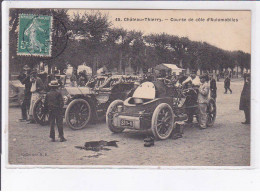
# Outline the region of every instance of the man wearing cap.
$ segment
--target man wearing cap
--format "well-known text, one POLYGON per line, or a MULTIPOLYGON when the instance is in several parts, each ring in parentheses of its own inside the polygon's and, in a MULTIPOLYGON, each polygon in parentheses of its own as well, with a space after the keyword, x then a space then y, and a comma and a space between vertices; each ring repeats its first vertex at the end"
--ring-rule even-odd
POLYGON ((30 80, 32 84, 31 88, 30 92, 31 90, 32 96, 31 94, 31 99, 29 113, 29 118, 30 122, 28 123, 35 123, 34 119, 33 118, 33 108, 35 103, 40 96, 40 92, 44 89, 44 85, 40 77, 38 77, 37 72, 36 70, 35 70, 31 72, 31 75, 30 80))
POLYGON ((50 89, 51 90, 47 93, 44 105, 46 111, 47 109, 49 113, 50 127, 50 137, 53 142, 55 141, 55 129, 54 131, 55 124, 55 120, 56 122, 59 134, 60 142, 63 142, 67 140, 64 138, 63 127, 63 118, 62 111, 64 104, 62 94, 57 90, 59 86, 59 83, 55 80, 53 80, 49 85, 50 89))
POLYGON ((251 94, 250 84, 251 86, 250 81, 250 74, 245 74, 244 77, 244 86, 241 94, 240 101, 239 110, 243 110, 245 115, 245 122, 242 122, 242 124, 250 124, 250 106, 251 102, 250 104, 251 97, 250 92, 251 94))
POLYGON ((23 101, 21 105, 22 118, 18 120, 21 121, 25 121, 29 118, 27 117, 30 106, 31 92, 30 93, 31 88, 30 75, 31 68, 27 65, 25 65, 23 69, 23 70, 18 77, 19 80, 24 86, 25 84, 24 97, 23 101))
POLYGON ((202 129, 208 128, 207 127, 207 107, 209 92, 210 89, 207 82, 206 83, 207 77, 207 75, 203 75, 201 76, 200 77, 200 81, 201 83, 199 89, 198 95, 198 99, 199 117, 199 124, 202 129))

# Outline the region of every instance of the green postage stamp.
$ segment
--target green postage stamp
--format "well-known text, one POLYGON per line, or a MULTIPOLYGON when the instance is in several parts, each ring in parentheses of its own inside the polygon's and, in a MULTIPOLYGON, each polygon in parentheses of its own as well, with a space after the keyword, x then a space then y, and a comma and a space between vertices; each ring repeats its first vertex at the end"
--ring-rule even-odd
POLYGON ((51 55, 51 46, 52 40, 51 42, 52 33, 51 35, 52 29, 52 16, 43 15, 25 14, 20 14, 19 17, 19 25, 18 44, 17 55, 27 55, 45 57, 50 57, 51 55))

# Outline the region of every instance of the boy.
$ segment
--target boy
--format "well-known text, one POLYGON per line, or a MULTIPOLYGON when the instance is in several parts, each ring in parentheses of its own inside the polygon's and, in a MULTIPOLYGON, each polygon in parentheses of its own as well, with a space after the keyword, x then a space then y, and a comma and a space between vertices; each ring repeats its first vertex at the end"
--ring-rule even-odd
POLYGON ((59 134, 60 142, 63 142, 67 140, 64 138, 63 127, 63 118, 62 111, 64 103, 63 100, 61 93, 58 91, 57 90, 60 85, 59 84, 56 80, 53 80, 49 85, 50 89, 51 90, 47 93, 45 101, 45 109, 49 111, 50 129, 50 137, 54 143, 55 141, 55 129, 54 131, 55 124, 55 120, 57 125, 57 126, 59 134))

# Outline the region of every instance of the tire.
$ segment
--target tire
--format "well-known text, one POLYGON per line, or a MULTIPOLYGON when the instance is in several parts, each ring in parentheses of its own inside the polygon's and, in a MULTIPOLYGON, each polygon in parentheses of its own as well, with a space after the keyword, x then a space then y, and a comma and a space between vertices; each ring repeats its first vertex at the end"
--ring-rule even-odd
POLYGON ((38 98, 34 104, 33 109, 33 119, 37 122, 35 123, 39 123, 39 124, 44 126, 45 125, 49 124, 49 116, 48 112, 46 112, 44 107, 44 103, 42 99, 43 98, 39 98, 39 100, 38 98))
POLYGON ((65 112, 65 119, 66 123, 70 128, 74 130, 78 130, 86 127, 90 120, 91 119, 92 111, 91 107, 88 101, 83 99, 76 99, 69 103, 69 104, 65 112))
POLYGON ((112 102, 109 106, 106 113, 106 122, 108 127, 111 132, 116 133, 120 133, 124 131, 124 128, 116 127, 113 125, 113 112, 115 112, 118 105, 123 105, 123 101, 121 100, 116 100, 112 102))
POLYGON ((207 108, 207 118, 208 116, 207 121, 207 126, 209 127, 213 126, 216 118, 216 112, 217 112, 216 108, 216 104, 214 100, 214 99, 211 98, 208 103, 207 108))
POLYGON ((158 105, 155 110, 153 114, 152 119, 151 130, 154 136, 157 140, 162 140, 166 139, 170 137, 173 130, 174 124, 174 118, 175 116, 172 109, 170 105, 166 103, 161 103, 163 104, 158 105), (160 130, 164 130, 163 132, 160 130), (169 114, 171 115, 166 115, 169 114))

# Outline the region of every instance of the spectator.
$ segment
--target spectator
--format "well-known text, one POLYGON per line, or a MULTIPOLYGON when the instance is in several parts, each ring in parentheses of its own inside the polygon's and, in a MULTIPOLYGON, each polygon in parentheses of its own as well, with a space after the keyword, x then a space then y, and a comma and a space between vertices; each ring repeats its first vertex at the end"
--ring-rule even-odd
POLYGON ((207 77, 206 75, 201 75, 200 78, 201 84, 199 88, 198 99, 199 117, 199 124, 201 128, 202 129, 208 128, 207 127, 207 105, 208 101, 209 89, 210 89, 207 82, 206 83, 207 77))
POLYGON ((35 123, 34 119, 33 118, 33 111, 34 105, 37 100, 40 96, 40 92, 44 89, 44 85, 40 77, 39 78, 36 71, 32 71, 31 73, 31 77, 30 79, 32 84, 31 88, 30 92, 31 90, 32 96, 31 94, 31 99, 29 113, 29 124, 34 123, 35 123))
POLYGON ((67 140, 64 138, 63 125, 63 118, 62 111, 64 104, 63 99, 61 93, 56 89, 60 86, 59 83, 55 80, 49 84, 50 90, 51 91, 47 93, 44 106, 47 111, 48 109, 49 114, 50 124, 50 137, 53 142, 55 142, 55 132, 54 128, 55 126, 55 122, 56 122, 59 134, 60 142, 63 142, 67 140))
POLYGON ((31 90, 32 83, 30 81, 30 72, 31 70, 28 65, 25 65, 23 69, 23 70, 18 77, 19 80, 24 86, 25 84, 24 97, 23 101, 21 105, 22 118, 18 120, 22 122, 24 121, 27 121, 28 117, 29 108, 30 108, 31 93, 30 89, 31 90))
POLYGON ((225 93, 223 94, 227 94, 228 89, 229 90, 231 95, 232 93, 232 91, 230 87, 230 83, 231 81, 228 75, 226 75, 226 77, 224 81, 224 83, 225 93))
POLYGON ((216 101, 217 94, 217 90, 216 81, 213 76, 214 75, 210 75, 210 94, 211 98, 212 98, 216 101))
POLYGON ((240 100, 240 104, 239 109, 244 111, 245 117, 245 122, 242 122, 242 124, 250 124, 250 106, 251 102, 250 104, 251 97, 250 92, 251 92, 250 87, 251 86, 250 79, 250 74, 245 74, 244 77, 245 75, 244 81, 244 85, 241 95, 240 100))

